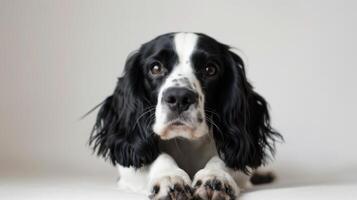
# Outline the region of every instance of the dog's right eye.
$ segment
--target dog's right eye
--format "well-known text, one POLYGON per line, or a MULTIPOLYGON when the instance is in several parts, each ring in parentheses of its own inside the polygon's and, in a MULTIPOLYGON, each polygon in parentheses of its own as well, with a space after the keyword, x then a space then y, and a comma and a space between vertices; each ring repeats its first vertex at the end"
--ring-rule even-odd
POLYGON ((150 73, 155 76, 160 75, 164 73, 164 69, 163 65, 159 62, 154 62, 153 64, 152 62, 150 69, 150 73))

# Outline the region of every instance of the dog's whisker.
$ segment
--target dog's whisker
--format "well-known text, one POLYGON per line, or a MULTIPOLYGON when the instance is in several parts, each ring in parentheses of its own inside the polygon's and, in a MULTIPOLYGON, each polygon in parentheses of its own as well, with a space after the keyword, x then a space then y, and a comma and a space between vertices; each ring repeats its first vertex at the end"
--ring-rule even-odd
POLYGON ((152 108, 148 110, 139 116, 136 121, 133 127, 134 128, 142 117, 143 117, 147 114, 151 112, 151 111, 155 109, 153 108, 152 108))
POLYGON ((216 126, 216 128, 221 135, 223 139, 224 139, 222 130, 221 130, 217 124, 213 122, 213 120, 206 116, 205 117, 209 124, 213 125, 215 128, 216 126))
POLYGON ((149 106, 144 108, 143 112, 144 112, 151 109, 156 107, 154 104, 153 106, 149 106))
MULTIPOLYGON (((150 115, 149 114, 148 120, 147 118, 148 122, 146 125, 146 129, 149 130, 152 128, 150 126, 152 125, 152 121, 155 120, 155 113, 154 113, 150 115)), ((150 133, 150 137, 151 136, 155 134, 152 130, 150 133)))
POLYGON ((209 109, 210 108, 206 108, 204 109, 206 113, 207 112, 213 114, 219 119, 220 119, 220 117, 218 113, 214 111, 209 109))

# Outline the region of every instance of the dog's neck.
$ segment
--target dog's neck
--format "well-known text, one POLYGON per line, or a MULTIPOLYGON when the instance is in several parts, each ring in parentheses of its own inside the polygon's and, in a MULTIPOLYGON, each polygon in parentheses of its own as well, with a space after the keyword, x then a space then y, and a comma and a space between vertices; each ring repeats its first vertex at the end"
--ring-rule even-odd
POLYGON ((174 158, 180 168, 186 171, 192 178, 196 172, 204 167, 208 160, 218 153, 217 152, 214 141, 213 136, 210 134, 200 138, 196 140, 190 140, 182 138, 176 138, 169 140, 162 140, 159 142, 160 150, 163 152, 168 154, 174 158))

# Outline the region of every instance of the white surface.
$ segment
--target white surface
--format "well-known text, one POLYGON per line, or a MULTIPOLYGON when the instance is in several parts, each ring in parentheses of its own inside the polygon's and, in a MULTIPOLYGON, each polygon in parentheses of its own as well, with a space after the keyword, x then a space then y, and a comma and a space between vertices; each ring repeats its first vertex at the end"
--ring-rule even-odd
POLYGON ((171 31, 196 31, 206 33, 243 51, 248 63, 248 76, 258 90, 270 103, 274 125, 285 137, 286 142, 278 146, 277 160, 274 165, 281 181, 262 190, 247 193, 242 199, 279 199, 280 194, 282 199, 342 199, 356 197, 357 163, 356 148, 357 134, 355 130, 357 106, 356 52, 357 40, 357 2, 352 0, 270 1, 175 1, 86 1, 52 1, 42 0, 36 1, 0 0, 0 195, 1 199, 13 198, 52 199, 83 199, 96 198, 103 195, 108 198, 125 199, 122 192, 115 190, 115 170, 101 160, 92 156, 86 144, 95 115, 79 121, 80 116, 102 100, 112 91, 128 53, 156 35, 171 31))
MULTIPOLYGON (((31 200, 45 200, 50 199, 55 200, 70 199, 83 200, 81 199, 92 200, 98 199, 115 200, 143 200, 148 198, 144 196, 117 189, 110 178, 83 176, 74 175, 65 177, 61 176, 43 176, 29 177, 23 176, 19 177, 3 178, 0 181, 0 195, 1 199, 12 200, 24 199, 31 200)), ((329 200, 330 199, 337 199, 352 200, 356 199, 357 193, 357 183, 345 181, 323 181, 315 179, 316 183, 284 185, 279 185, 279 180, 277 183, 259 187, 245 192, 240 196, 242 200, 248 200, 252 199, 257 200, 275 200, 298 199, 314 200, 319 199, 329 200)))

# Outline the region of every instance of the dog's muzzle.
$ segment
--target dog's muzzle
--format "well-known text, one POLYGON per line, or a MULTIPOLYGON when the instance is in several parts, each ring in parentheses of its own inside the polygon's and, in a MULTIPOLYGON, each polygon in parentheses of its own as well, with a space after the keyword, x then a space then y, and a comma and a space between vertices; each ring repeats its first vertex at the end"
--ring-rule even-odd
POLYGON ((162 92, 161 101, 158 102, 156 113, 156 119, 153 128, 155 133, 159 135, 161 139, 170 139, 176 137, 181 137, 191 139, 199 138, 207 132, 207 126, 204 120, 204 114, 199 102, 199 94, 194 90, 190 88, 186 87, 169 87, 162 92))

